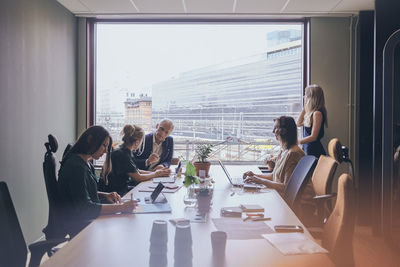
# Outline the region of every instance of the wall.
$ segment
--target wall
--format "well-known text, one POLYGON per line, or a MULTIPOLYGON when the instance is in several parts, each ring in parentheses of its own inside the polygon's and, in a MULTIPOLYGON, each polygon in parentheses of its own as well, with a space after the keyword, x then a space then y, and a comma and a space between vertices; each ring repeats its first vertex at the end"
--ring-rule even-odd
MULTIPOLYGON (((342 143, 350 148, 350 153, 355 151, 357 144, 353 143, 351 136, 356 132, 354 112, 353 108, 355 103, 353 78, 350 72, 354 65, 354 56, 351 51, 354 40, 350 38, 352 22, 351 18, 319 18, 315 17, 310 19, 310 71, 311 75, 310 82, 318 84, 323 88, 324 92, 328 116, 328 127, 325 131, 325 135, 322 141, 325 148, 330 140, 336 137, 340 139, 342 143)), ((336 177, 341 173, 347 170, 346 164, 340 164, 336 177)), ((354 159, 355 153, 350 157, 354 159)))
POLYGON ((87 127, 87 115, 86 117, 87 109, 87 95, 86 91, 87 75, 87 54, 86 50, 87 44, 86 24, 87 22, 86 18, 79 18, 78 21, 78 64, 77 69, 78 73, 77 80, 78 78, 77 87, 77 110, 76 114, 77 116, 77 129, 76 136, 78 137, 87 127))
POLYGON ((0 179, 7 182, 26 241, 30 243, 42 236, 41 230, 47 224, 48 208, 47 197, 43 178, 42 165, 45 150, 44 143, 49 133, 54 134, 59 139, 60 151, 55 155, 60 159, 64 148, 67 143, 75 140, 76 126, 76 87, 77 43, 77 20, 73 15, 54 0, 2 0, 0 4, 0 119, 1 126, 0 135, 1 158, 0 163, 0 179))

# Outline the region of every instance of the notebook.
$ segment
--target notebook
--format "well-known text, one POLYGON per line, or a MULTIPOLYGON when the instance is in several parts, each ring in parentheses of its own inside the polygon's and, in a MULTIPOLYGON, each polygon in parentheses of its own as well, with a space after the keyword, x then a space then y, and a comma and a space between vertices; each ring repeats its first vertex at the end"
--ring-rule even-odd
POLYGON ((176 179, 176 177, 181 168, 181 161, 180 161, 175 169, 175 173, 170 175, 169 177, 159 177, 153 178, 153 183, 161 183, 159 182, 166 183, 174 183, 176 179))
POLYGON ((230 183, 234 186, 243 186, 244 188, 251 189, 258 189, 265 188, 265 185, 258 184, 244 183, 243 178, 241 177, 231 177, 229 173, 226 168, 221 161, 222 160, 218 160, 218 161, 222 168, 224 172, 230 183))

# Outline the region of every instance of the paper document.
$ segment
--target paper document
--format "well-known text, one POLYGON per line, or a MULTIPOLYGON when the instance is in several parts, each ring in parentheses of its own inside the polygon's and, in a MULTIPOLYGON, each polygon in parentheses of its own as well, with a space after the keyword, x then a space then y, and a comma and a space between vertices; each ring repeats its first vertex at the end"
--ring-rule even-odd
POLYGON ((159 177, 153 178, 153 183, 160 183, 158 182, 167 183, 174 183, 176 178, 175 173, 173 176, 165 177, 159 177))
POLYGON ((274 233, 270 234, 263 234, 262 236, 266 239, 284 255, 306 254, 323 253, 328 253, 328 251, 312 240, 306 235, 302 233, 274 233))
POLYGON ((228 236, 228 239, 237 240, 258 239, 262 239, 262 234, 273 233, 273 231, 265 222, 261 221, 243 221, 242 218, 236 218, 225 217, 221 218, 213 218, 212 220, 217 230, 226 232, 228 236))
POLYGON ((133 213, 137 214, 140 213, 170 213, 172 210, 170 205, 168 204, 170 203, 157 203, 155 204, 139 204, 133 211, 133 213))

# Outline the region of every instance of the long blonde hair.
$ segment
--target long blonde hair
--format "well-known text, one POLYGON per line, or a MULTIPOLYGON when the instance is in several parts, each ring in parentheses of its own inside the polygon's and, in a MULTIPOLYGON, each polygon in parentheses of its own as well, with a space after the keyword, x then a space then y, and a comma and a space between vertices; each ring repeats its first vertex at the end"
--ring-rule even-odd
POLYGON ((307 128, 308 127, 312 126, 313 115, 315 111, 320 111, 323 115, 325 121, 325 125, 328 126, 327 115, 327 111, 325 106, 325 102, 323 90, 322 89, 319 85, 314 84, 306 87, 305 91, 305 95, 307 99, 304 107, 305 109, 304 124, 307 128))
POLYGON ((138 140, 143 140, 145 133, 143 129, 139 126, 132 124, 126 124, 121 132, 123 144, 129 146, 131 145, 138 140))

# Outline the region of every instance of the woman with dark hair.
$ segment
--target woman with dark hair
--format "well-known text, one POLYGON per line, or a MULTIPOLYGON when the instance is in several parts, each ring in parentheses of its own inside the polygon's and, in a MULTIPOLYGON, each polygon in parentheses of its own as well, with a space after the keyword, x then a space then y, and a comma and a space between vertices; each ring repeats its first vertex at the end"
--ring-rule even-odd
POLYGON ((97 160, 106 152, 106 159, 103 168, 103 176, 107 184, 107 178, 111 170, 111 164, 110 155, 112 144, 112 140, 108 131, 101 126, 92 126, 83 133, 62 160, 58 177, 58 187, 64 218, 64 224, 66 232, 73 236, 86 226, 92 220, 98 217, 99 215, 112 214, 120 212, 130 212, 136 207, 136 202, 130 201, 122 203, 119 195, 115 192, 109 193, 99 192, 97 188, 97 177, 94 170, 94 167, 90 161, 94 159, 97 160), (101 204, 100 199, 104 200, 111 204, 101 204))
POLYGON ((111 153, 111 157, 113 168, 110 177, 109 189, 117 191, 119 194, 124 195, 132 188, 141 182, 149 180, 156 177, 165 176, 170 176, 170 170, 167 166, 153 171, 139 170, 136 165, 133 151, 137 150, 141 145, 145 135, 144 130, 140 127, 141 126, 126 124, 121 132, 123 142, 116 150, 111 153))
POLYGON ((275 166, 272 172, 264 175, 254 174, 253 172, 249 171, 243 174, 244 181, 255 183, 264 184, 268 187, 276 190, 281 193, 283 192, 298 162, 305 154, 303 150, 297 145, 297 129, 295 121, 292 117, 282 116, 274 120, 274 125, 273 132, 280 143, 282 149, 278 156, 275 159, 275 166))

